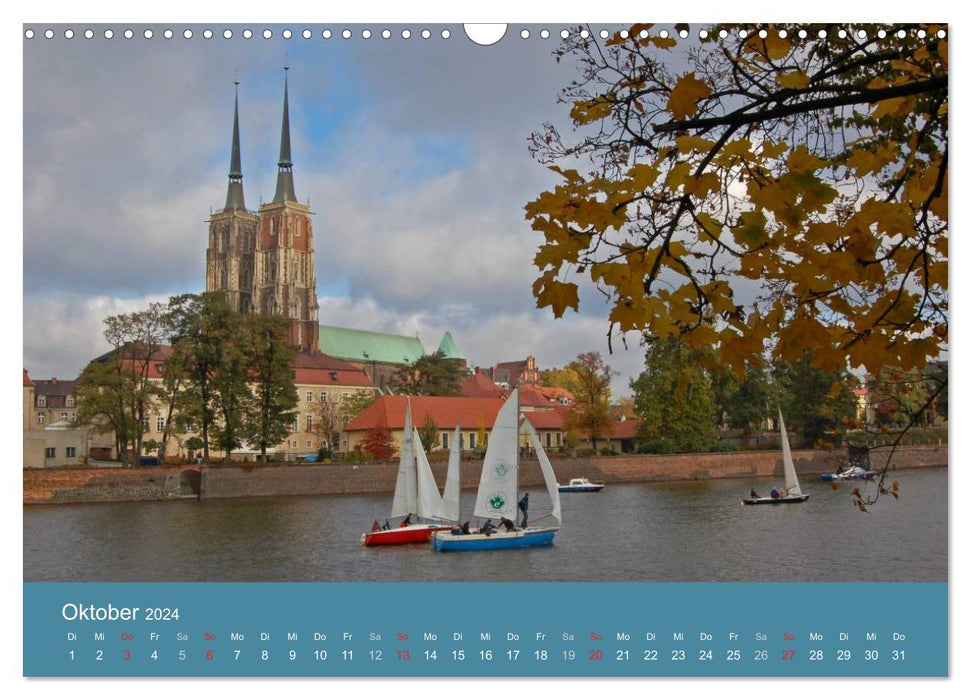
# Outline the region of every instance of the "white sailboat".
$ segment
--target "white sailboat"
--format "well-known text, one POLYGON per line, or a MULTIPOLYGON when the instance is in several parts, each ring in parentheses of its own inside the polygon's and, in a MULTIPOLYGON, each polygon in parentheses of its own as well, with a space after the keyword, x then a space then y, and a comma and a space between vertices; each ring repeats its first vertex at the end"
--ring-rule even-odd
MULTIPOLYGON (((504 519, 514 522, 517 516, 519 457, 519 409, 517 388, 500 409, 491 434, 484 459, 474 512, 475 516, 496 521, 504 519)), ((560 503, 555 474, 535 431, 527 420, 526 431, 538 457, 552 506, 551 517, 556 520, 556 525, 544 527, 531 527, 464 534, 442 531, 433 534, 433 543, 436 551, 466 551, 516 548, 551 544, 561 522, 560 503)))
POLYGON ((390 518, 405 518, 399 526, 385 529, 376 527, 361 536, 361 543, 367 546, 410 544, 428 542, 433 532, 445 528, 441 523, 411 522, 411 518, 416 516, 420 519, 436 519, 441 517, 441 499, 423 447, 417 432, 412 425, 410 399, 406 411, 402 447, 390 518))
POLYGON ((780 408, 779 413, 780 434, 786 490, 784 494, 762 497, 758 496, 742 499, 743 505, 775 504, 782 503, 797 503, 806 501, 810 495, 802 493, 796 473, 783 417, 780 408))
POLYGON ((445 484, 441 499, 441 506, 439 519, 459 523, 460 505, 460 472, 461 450, 461 431, 460 426, 456 425, 451 444, 447 471, 445 484))

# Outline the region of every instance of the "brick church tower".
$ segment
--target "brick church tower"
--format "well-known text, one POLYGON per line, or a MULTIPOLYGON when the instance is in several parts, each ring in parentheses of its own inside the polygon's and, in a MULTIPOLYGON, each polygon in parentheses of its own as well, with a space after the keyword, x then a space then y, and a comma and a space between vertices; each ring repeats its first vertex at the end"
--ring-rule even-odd
POLYGON ((238 115, 234 120, 233 152, 226 211, 211 216, 210 223, 210 242, 207 254, 207 291, 225 291, 232 308, 238 311, 283 316, 291 318, 290 341, 304 352, 318 352, 319 318, 315 279, 313 232, 309 204, 301 204, 296 199, 293 181, 289 126, 288 82, 285 76, 285 84, 280 152, 275 196, 271 202, 261 204, 258 214, 247 213, 243 204, 238 138, 238 115))
POLYGON ((223 291, 231 308, 240 313, 248 313, 253 305, 254 254, 256 246, 259 216, 246 210, 243 191, 238 118, 238 86, 235 100, 230 172, 225 208, 221 211, 210 215, 206 283, 206 291, 223 291))

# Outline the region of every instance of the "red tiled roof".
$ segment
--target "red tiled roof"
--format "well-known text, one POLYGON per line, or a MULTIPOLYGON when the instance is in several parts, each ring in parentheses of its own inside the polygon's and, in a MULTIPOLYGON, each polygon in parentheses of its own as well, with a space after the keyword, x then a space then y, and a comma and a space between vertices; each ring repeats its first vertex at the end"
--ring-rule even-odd
POLYGON ((293 365, 296 384, 305 385, 345 386, 367 388, 374 388, 374 383, 362 369, 349 362, 321 353, 301 353, 296 355, 293 365))
POLYGON ((23 386, 34 386, 34 382, 29 378, 28 371, 25 367, 23 370, 23 386))
MULTIPOLYGON (((426 416, 430 416, 438 428, 451 429, 458 423, 465 429, 476 429, 481 421, 487 429, 491 429, 503 400, 495 398, 440 397, 410 397, 412 412, 412 424, 419 428, 426 420, 426 416)), ((395 430, 403 429, 405 420, 406 408, 409 398, 405 396, 382 396, 346 426, 345 431, 351 432, 371 429, 379 425, 395 430)))
POLYGON ((574 395, 565 389, 558 387, 550 387, 534 384, 530 384, 523 387, 532 389, 542 394, 551 403, 560 403, 560 399, 565 399, 570 403, 574 403, 575 399, 574 395))
POLYGON ((524 416, 533 426, 536 430, 563 430, 565 417, 563 412, 559 410, 554 410, 550 411, 534 411, 524 412, 524 416))
POLYGON ((469 398, 505 398, 507 391, 493 382, 485 372, 477 371, 463 380, 460 390, 460 395, 469 398))
POLYGON ((520 389, 520 405, 524 407, 549 407, 551 403, 548 398, 531 386, 525 386, 520 389))

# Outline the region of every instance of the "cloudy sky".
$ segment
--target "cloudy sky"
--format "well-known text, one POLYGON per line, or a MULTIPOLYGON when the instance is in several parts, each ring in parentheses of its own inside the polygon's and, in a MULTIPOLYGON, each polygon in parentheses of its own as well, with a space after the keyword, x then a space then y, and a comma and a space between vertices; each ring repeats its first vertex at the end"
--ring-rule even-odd
POLYGON ((628 394, 627 382, 643 364, 639 347, 607 355, 605 303, 592 288, 583 295, 580 312, 555 321, 549 310, 536 310, 530 287, 537 274, 531 260, 541 240, 524 219, 523 205, 555 183, 554 176, 528 156, 526 138, 546 121, 563 123, 568 109, 555 101, 562 86, 574 77, 574 66, 552 58, 562 25, 510 25, 503 40, 489 48, 472 43, 459 25, 410 25, 411 39, 401 38, 402 25, 390 26, 393 38, 383 39, 376 24, 371 38, 341 39, 339 25, 330 39, 321 38, 322 25, 295 25, 292 39, 282 37, 283 25, 219 25, 212 39, 202 37, 203 25, 132 25, 133 39, 122 36, 127 25, 110 25, 115 37, 104 39, 104 26, 94 26, 95 38, 65 37, 60 26, 51 40, 38 36, 24 42, 24 114, 23 361, 33 378, 75 377, 89 360, 107 349, 101 333, 104 316, 142 308, 175 294, 204 291, 208 212, 224 206, 230 153, 234 81, 238 77, 244 187, 248 209, 273 196, 278 159, 285 61, 289 66, 291 123, 296 194, 313 209, 320 323, 418 336, 431 353, 447 329, 471 363, 485 366, 534 354, 541 368, 563 365, 585 351, 599 351, 618 372, 614 395, 628 394), (246 26, 255 29, 253 39, 242 38, 246 26), (300 36, 305 26, 314 33, 310 40, 300 36))

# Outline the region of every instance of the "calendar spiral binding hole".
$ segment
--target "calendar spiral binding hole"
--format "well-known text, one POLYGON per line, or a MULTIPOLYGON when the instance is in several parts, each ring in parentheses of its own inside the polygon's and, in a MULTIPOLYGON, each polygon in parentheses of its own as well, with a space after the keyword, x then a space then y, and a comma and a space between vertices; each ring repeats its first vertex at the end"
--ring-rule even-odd
MULTIPOLYGON (((311 28, 274 30, 269 28, 258 30, 247 28, 235 31, 227 27, 222 31, 206 28, 197 33, 188 27, 181 31, 181 37, 186 40, 201 38, 208 40, 218 36, 228 40, 238 37, 248 40, 258 36, 266 40, 279 36, 286 40, 299 36, 307 41, 317 36, 326 41, 337 37, 347 40, 358 38, 366 40, 379 36, 386 41, 396 36, 406 40, 413 37, 428 40, 434 37, 447 40, 452 37, 452 29, 444 28, 437 32, 424 28, 413 31, 409 28, 400 29, 397 33, 386 27, 379 30, 366 27, 355 31, 349 28, 335 29, 325 28, 316 34, 311 28)), ((585 40, 594 34, 607 40, 616 32, 623 40, 631 37, 628 29, 617 30, 580 28, 562 28, 558 32, 545 28, 534 31, 523 27, 518 33, 521 39, 538 38, 542 40, 557 37, 563 40, 575 35, 585 40)), ((40 30, 29 27, 24 30, 24 38, 29 40, 42 37, 48 40, 59 38, 70 40, 81 37, 91 41, 98 35, 92 28, 78 30, 68 27, 59 33, 52 28, 40 30)), ((805 40, 816 38, 824 39, 832 35, 844 39, 853 34, 859 41, 871 38, 866 28, 834 27, 827 29, 820 29, 814 38, 806 29, 799 30, 794 37, 805 40)), ((692 32, 676 25, 672 30, 661 29, 653 33, 646 30, 638 31, 638 38, 645 39, 650 36, 687 39, 693 35, 700 40, 710 39, 711 33, 706 28, 692 32)), ((118 35, 129 40, 139 37, 147 40, 162 39, 169 40, 177 36, 177 31, 169 27, 159 31, 149 27, 139 32, 127 26, 118 35)), ((764 39, 774 30, 781 39, 789 36, 787 30, 770 28, 752 29, 740 27, 734 32, 738 38, 745 39, 753 33, 764 39)), ((875 37, 882 40, 891 37, 901 39, 908 37, 907 29, 888 30, 882 29, 876 30, 875 37)), ((111 40, 116 37, 115 30, 106 27, 101 34, 104 39, 111 40)), ((929 35, 921 28, 913 33, 919 39, 925 39, 929 35)), ((948 31, 941 29, 936 32, 937 39, 945 39, 948 31)), ((729 35, 729 30, 721 29, 717 38, 726 39, 729 35)))

